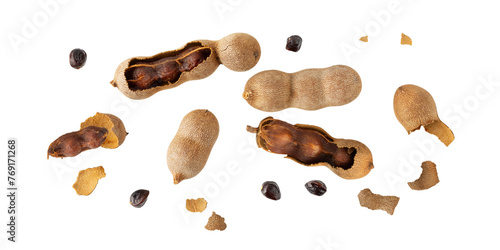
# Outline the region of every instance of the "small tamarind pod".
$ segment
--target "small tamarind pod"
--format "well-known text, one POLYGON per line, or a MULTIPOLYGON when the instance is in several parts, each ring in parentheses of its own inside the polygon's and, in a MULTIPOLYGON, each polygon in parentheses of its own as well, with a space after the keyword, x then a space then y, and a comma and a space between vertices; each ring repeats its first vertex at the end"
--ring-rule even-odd
POLYGON ((283 121, 268 116, 260 122, 258 129, 247 125, 247 132, 256 133, 257 146, 269 152, 280 154, 287 154, 286 158, 289 158, 305 166, 325 166, 342 178, 347 179, 357 179, 366 176, 374 166, 371 152, 368 147, 359 141, 333 138, 324 130, 316 126, 299 124, 292 125, 283 121))
POLYGON ((331 106, 337 106, 344 105, 351 102, 358 97, 362 88, 361 78, 355 70, 345 65, 336 65, 327 68, 315 69, 307 69, 293 73, 288 73, 276 70, 269 70, 260 72, 251 77, 247 82, 243 94, 243 98, 253 107, 262 111, 273 112, 282 110, 288 108, 297 108, 307 110, 315 110, 331 106))
POLYGON ((101 146, 105 140, 108 134, 108 130, 106 128, 93 126, 89 126, 77 131, 68 133, 61 136, 54 141, 49 146, 47 153, 47 160, 49 156, 62 158, 67 157, 73 157, 79 154, 84 151, 91 149, 97 148, 101 146))
POLYGON ((246 71, 254 67, 260 59, 261 50, 258 41, 250 35, 243 33, 234 33, 223 38, 217 41, 203 40, 193 41, 178 49, 159 53, 155 55, 147 57, 142 56, 130 58, 122 62, 116 69, 114 78, 111 82, 112 86, 116 87, 126 96, 132 99, 145 99, 162 90, 172 88, 190 80, 197 80, 205 78, 211 75, 218 67, 221 63, 229 69, 235 71, 246 71))
POLYGON ((192 178, 202 171, 205 165, 212 149, 217 139, 219 132, 219 125, 217 119, 210 111, 200 109, 189 112, 182 120, 176 134, 168 148, 167 155, 167 165, 173 176, 174 184, 177 184, 183 180, 192 178))
POLYGON ((450 128, 439 119, 436 106, 434 99, 428 91, 418 86, 409 84, 401 86, 396 90, 393 103, 395 116, 409 134, 423 126, 426 131, 438 137, 440 141, 444 143, 447 147, 454 139, 454 135, 450 128))

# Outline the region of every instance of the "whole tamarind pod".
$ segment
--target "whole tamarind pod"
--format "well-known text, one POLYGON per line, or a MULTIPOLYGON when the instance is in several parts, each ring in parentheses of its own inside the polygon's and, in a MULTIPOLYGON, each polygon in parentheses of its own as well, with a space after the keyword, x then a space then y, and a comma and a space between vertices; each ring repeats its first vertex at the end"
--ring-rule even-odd
POLYGON ((246 71, 254 67, 260 59, 261 52, 259 43, 253 36, 243 33, 234 33, 223 38, 217 41, 203 40, 193 41, 178 49, 159 53, 150 57, 143 56, 130 58, 124 61, 117 67, 114 79, 110 82, 113 86, 118 88, 124 95, 132 99, 145 99, 162 90, 172 88, 190 80, 197 80, 205 78, 211 75, 218 67, 221 63, 229 69, 235 71, 246 71))
POLYGON ((97 148, 101 146, 105 140, 108 134, 108 130, 106 128, 93 126, 89 126, 77 131, 73 132, 62 135, 49 145, 47 153, 47 159, 49 156, 62 158, 67 157, 73 157, 79 154, 84 151, 91 149, 97 148))
POLYGON ((430 133, 438 137, 440 141, 444 143, 447 147, 455 139, 454 134, 450 128, 439 119, 435 102, 431 94, 427 90, 415 85, 408 84, 400 86, 396 91, 394 97, 393 104, 395 116, 409 134, 423 126, 426 132, 430 133))
POLYGON ((344 105, 351 102, 358 97, 362 88, 361 78, 355 70, 345 65, 336 65, 327 68, 315 69, 307 69, 293 73, 288 73, 276 70, 269 70, 260 72, 251 77, 247 82, 243 94, 243 98, 253 107, 260 110, 270 112, 279 111, 288 108, 297 108, 307 110, 315 110, 331 106, 337 106, 344 105))
POLYGON ((167 165, 173 176, 174 184, 177 184, 183 180, 192 178, 198 174, 205 166, 211 151, 218 137, 219 131, 219 125, 216 117, 209 110, 193 110, 184 117, 175 136, 169 146, 167 153, 167 165))
POLYGON ((280 154, 287 154, 286 158, 289 158, 305 166, 325 166, 342 178, 347 179, 357 179, 366 176, 373 168, 373 161, 371 152, 368 147, 359 141, 344 139, 337 139, 332 137, 324 130, 316 126, 299 124, 293 125, 271 117, 267 117, 260 122, 258 129, 247 125, 247 132, 256 133, 257 146, 269 152, 280 154))

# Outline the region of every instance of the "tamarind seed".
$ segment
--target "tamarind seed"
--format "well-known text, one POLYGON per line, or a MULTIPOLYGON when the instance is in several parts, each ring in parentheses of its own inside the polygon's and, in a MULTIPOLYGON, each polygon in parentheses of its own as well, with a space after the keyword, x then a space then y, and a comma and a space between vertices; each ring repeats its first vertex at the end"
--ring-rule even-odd
POLYGON ((139 208, 143 206, 146 202, 149 195, 149 191, 148 190, 140 189, 132 193, 130 197, 130 204, 134 207, 139 208))
POLYGON ((203 50, 198 50, 191 53, 187 56, 179 60, 179 64, 180 64, 179 68, 180 72, 185 72, 189 71, 193 69, 199 64, 204 61, 206 57, 208 57, 207 53, 203 53, 203 50))
POLYGON ((86 52, 84 50, 77 48, 75 49, 73 49, 70 53, 69 59, 71 67, 78 69, 84 66, 86 62, 87 56, 86 52))
POLYGON ((272 200, 279 200, 281 197, 281 195, 279 187, 276 182, 272 181, 267 181, 263 183, 261 190, 262 194, 266 197, 272 200))
POLYGON ((287 50, 295 52, 299 51, 301 47, 302 42, 302 38, 300 36, 296 35, 291 35, 293 36, 288 37, 286 47, 287 50))
POLYGON ((314 180, 307 182, 305 185, 306 189, 312 194, 319 196, 322 196, 325 192, 326 194, 327 189, 326 185, 321 181, 319 180, 314 180))

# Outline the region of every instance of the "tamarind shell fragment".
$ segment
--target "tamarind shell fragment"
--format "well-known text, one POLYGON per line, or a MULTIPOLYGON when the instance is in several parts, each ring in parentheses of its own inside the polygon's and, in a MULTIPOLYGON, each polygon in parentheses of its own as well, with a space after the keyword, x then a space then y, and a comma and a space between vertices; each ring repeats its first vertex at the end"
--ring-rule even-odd
POLYGON ((424 127, 425 131, 438 137, 440 141, 449 146, 455 137, 451 129, 444 123, 440 119, 438 115, 436 104, 431 94, 426 90, 421 87, 415 85, 407 84, 399 87, 394 94, 393 104, 395 116, 408 133, 409 134, 414 131, 424 127))
POLYGON ((382 210, 387 212, 388 214, 393 215, 396 207, 400 199, 399 197, 395 196, 385 196, 373 193, 369 188, 365 188, 359 192, 358 197, 361 206, 368 208, 372 210, 382 210))
POLYGON ((101 113, 97 112, 94 116, 89 118, 81 123, 81 129, 86 127, 91 126, 103 127, 107 129, 109 133, 104 141, 101 146, 105 148, 113 149, 119 147, 124 141, 128 133, 126 132, 124 124, 121 119, 114 115, 105 113, 101 113))
POLYGON ((409 187, 413 190, 425 190, 430 188, 434 186, 438 183, 439 183, 438 172, 437 174, 436 164, 430 161, 426 161, 421 164, 422 171, 420 177, 416 180, 412 182, 408 182, 409 187))
POLYGON ((267 117, 260 122, 258 128, 247 126, 247 132, 256 133, 257 146, 269 152, 280 154, 287 154, 286 158, 290 158, 296 162, 306 166, 325 166, 342 178, 347 179, 357 179, 365 176, 374 168, 373 163, 372 154, 368 147, 359 141, 344 139, 338 139, 334 138, 321 128, 316 126, 300 124, 292 125, 280 120, 275 119, 271 117, 267 117))

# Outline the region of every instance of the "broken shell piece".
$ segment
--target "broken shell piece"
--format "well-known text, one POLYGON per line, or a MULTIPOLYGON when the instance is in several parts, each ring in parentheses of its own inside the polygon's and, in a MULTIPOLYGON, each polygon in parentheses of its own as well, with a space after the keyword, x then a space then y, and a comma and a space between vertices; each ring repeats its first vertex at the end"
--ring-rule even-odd
POLYGON ((364 36, 359 39, 359 40, 363 42, 368 42, 368 36, 364 36))
POLYGON ((366 188, 358 193, 358 198, 361 206, 366 207, 372 210, 383 210, 392 215, 393 215, 395 208, 398 203, 400 198, 395 196, 384 196, 377 194, 372 193, 370 189, 366 188))
POLYGON ((437 165, 430 161, 426 161, 421 164, 422 169, 422 172, 419 178, 413 182, 408 182, 408 184, 412 190, 425 190, 430 188, 440 182, 439 181, 436 166, 437 165))
POLYGON ((103 167, 99 165, 99 167, 90 168, 83 170, 80 171, 77 178, 76 182, 73 184, 73 188, 74 188, 78 195, 84 195, 86 196, 91 194, 96 187, 98 183, 98 180, 106 176, 106 174, 103 167))
POLYGON ((454 135, 450 128, 439 119, 435 102, 433 98, 429 92, 419 86, 408 84, 399 87, 395 92, 393 104, 396 117, 409 134, 423 126, 427 132, 436 135, 447 147, 454 139, 454 135))
POLYGON ((209 218, 208 222, 205 227, 206 229, 211 231, 218 230, 222 231, 226 229, 227 226, 224 218, 214 212, 213 212, 212 216, 209 218))
POLYGON ((128 134, 125 129, 124 125, 121 119, 116 116, 111 114, 101 113, 97 112, 93 117, 89 117, 88 119, 81 123, 81 129, 90 126, 105 127, 109 132, 106 138, 102 145, 103 148, 107 148, 111 149, 116 148, 124 142, 125 138, 128 134))
POLYGON ((410 46, 412 45, 412 41, 410 37, 409 37, 403 33, 401 35, 401 45, 410 45, 410 46))
POLYGON ((200 198, 196 199, 187 199, 186 202, 186 209, 191 212, 202 212, 206 209, 207 205, 207 201, 203 198, 200 198))

